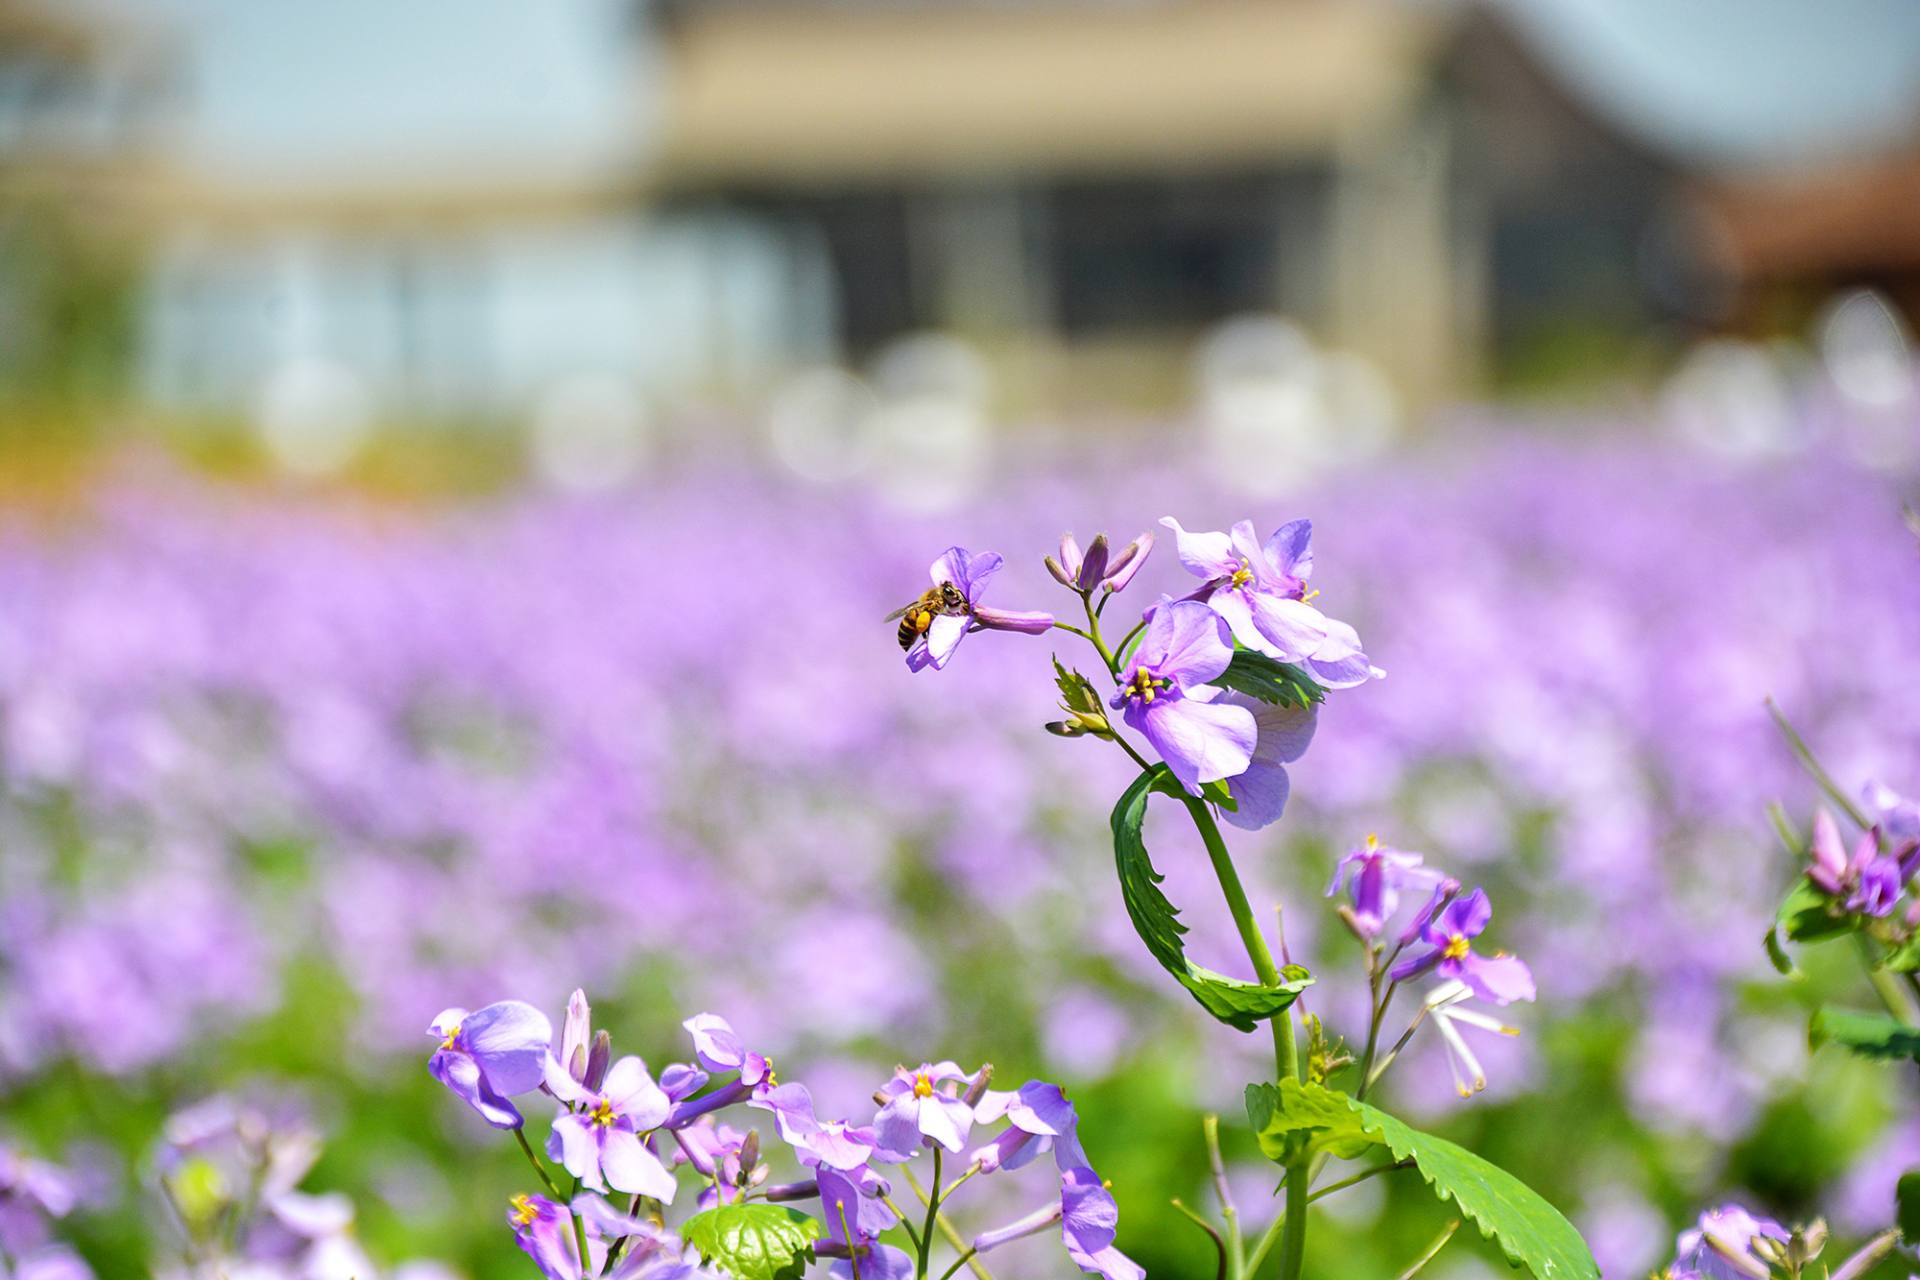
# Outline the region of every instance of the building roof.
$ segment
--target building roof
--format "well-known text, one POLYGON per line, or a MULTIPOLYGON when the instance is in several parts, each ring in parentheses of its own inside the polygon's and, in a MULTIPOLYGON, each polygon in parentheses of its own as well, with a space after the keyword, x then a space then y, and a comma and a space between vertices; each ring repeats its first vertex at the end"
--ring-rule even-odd
POLYGON ((1088 172, 1213 166, 1326 148, 1396 118, 1420 93, 1437 26, 1396 5, 1318 0, 1140 0, 1136 3, 984 6, 712 5, 676 9, 666 36, 656 172, 665 185, 833 183, 1039 169, 1088 172))

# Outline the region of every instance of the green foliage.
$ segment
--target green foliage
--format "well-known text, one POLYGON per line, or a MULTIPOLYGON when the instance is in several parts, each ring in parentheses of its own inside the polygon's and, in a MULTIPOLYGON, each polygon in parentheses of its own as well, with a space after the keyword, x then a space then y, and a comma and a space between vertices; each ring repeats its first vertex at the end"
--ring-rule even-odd
POLYGON ((1891 951, 1884 960, 1884 967, 1892 971, 1909 973, 1920 971, 1920 933, 1916 933, 1913 937, 1891 951))
POLYGON ((1067 669, 1055 656, 1053 663, 1056 674, 1055 682, 1061 694, 1061 707, 1069 715, 1065 721, 1049 724, 1048 729, 1060 736, 1075 737, 1087 734, 1110 736, 1103 703, 1099 694, 1089 679, 1078 671, 1067 669))
POLYGON ((1460 1146, 1414 1129, 1383 1111, 1326 1087, 1287 1079, 1278 1085, 1254 1084, 1247 1089, 1247 1110, 1264 1154, 1286 1163, 1325 1153, 1350 1159, 1380 1145, 1398 1161, 1412 1163, 1438 1198, 1451 1201, 1478 1226, 1484 1237, 1497 1241, 1513 1266, 1526 1268, 1542 1280, 1598 1280, 1599 1270, 1578 1232, 1552 1205, 1510 1174, 1460 1146))
POLYGON ((1277 661, 1253 650, 1241 649, 1235 652, 1227 671, 1210 683, 1220 687, 1240 692, 1264 701, 1287 707, 1305 707, 1318 704, 1325 699, 1325 690, 1297 666, 1277 661))
POLYGON ((717 1267, 739 1280, 800 1280, 813 1258, 811 1242, 823 1233, 821 1222, 791 1207, 761 1202, 720 1206, 689 1218, 682 1228, 682 1237, 697 1250, 708 1265, 717 1267))
POLYGON ((1797 971, 1782 939, 1803 943, 1823 941, 1850 933, 1858 927, 1858 920, 1842 910, 1834 898, 1803 878, 1799 879, 1778 908, 1774 924, 1764 937, 1765 951, 1776 970, 1785 976, 1793 976, 1797 971))
POLYGON ((1828 1043, 1838 1044, 1863 1057, 1878 1059, 1912 1059, 1920 1062, 1920 1030, 1901 1023, 1888 1016, 1822 1007, 1813 1014, 1809 1029, 1810 1041, 1816 1047, 1828 1043))
POLYGON ((1920 1245, 1920 1168, 1903 1174, 1898 1181, 1896 1188, 1896 1221, 1903 1240, 1910 1246, 1920 1245))
POLYGON ((1214 1018, 1249 1033, 1261 1022, 1287 1009, 1312 980, 1304 968, 1287 966, 1285 982, 1273 987, 1232 978, 1187 960, 1182 939, 1187 927, 1178 921, 1178 912, 1158 887, 1163 878, 1153 865, 1141 833, 1149 797, 1155 790, 1180 795, 1179 787, 1163 764, 1137 778, 1120 797, 1111 814, 1116 864, 1126 911, 1150 954, 1177 979, 1214 1018))

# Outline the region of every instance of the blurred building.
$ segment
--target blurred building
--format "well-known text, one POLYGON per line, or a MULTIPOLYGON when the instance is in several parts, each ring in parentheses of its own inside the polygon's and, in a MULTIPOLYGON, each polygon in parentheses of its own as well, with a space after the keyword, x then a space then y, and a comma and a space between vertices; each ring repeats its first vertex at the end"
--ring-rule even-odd
POLYGON ((140 321, 141 384, 155 402, 197 412, 256 411, 263 398, 314 386, 392 417, 522 417, 570 386, 625 384, 638 396, 749 396, 800 364, 863 360, 901 336, 933 329, 960 336, 987 355, 1004 398, 1027 407, 1088 401, 1163 403, 1185 395, 1195 339, 1244 312, 1280 314, 1380 371, 1416 406, 1483 388, 1489 374, 1558 367, 1668 317, 1698 323, 1725 300, 1722 246, 1697 236, 1696 162, 1620 107, 1647 95, 1602 92, 1496 0, 1418 5, 1377 0, 1027 0, 1010 4, 960 0, 554 0, 423 0, 400 10, 360 0, 316 10, 155 0, 180 12, 184 107, 169 176, 156 185, 140 321))

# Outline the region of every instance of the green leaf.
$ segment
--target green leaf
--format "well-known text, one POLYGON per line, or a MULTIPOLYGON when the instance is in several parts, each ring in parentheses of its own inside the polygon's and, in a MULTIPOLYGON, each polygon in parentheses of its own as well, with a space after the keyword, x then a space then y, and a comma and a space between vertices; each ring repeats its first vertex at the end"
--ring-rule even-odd
POLYGON ((1326 691, 1297 666, 1280 662, 1252 650, 1240 649, 1234 653, 1228 669, 1211 684, 1243 693, 1264 701, 1290 707, 1307 707, 1324 701, 1326 691))
POLYGON ((1237 812, 1237 802, 1232 795, 1226 780, 1219 780, 1202 784, 1202 797, 1224 810, 1231 812, 1237 812))
POLYGON ((1187 960, 1182 939, 1187 929, 1178 919, 1178 912, 1158 887, 1163 877, 1155 868, 1143 841, 1142 830, 1150 794, 1157 791, 1184 795, 1164 765, 1139 776, 1122 795, 1110 815, 1116 862, 1125 909, 1150 954, 1168 970, 1214 1018, 1245 1032, 1288 1008, 1312 979, 1304 968, 1287 966, 1283 983, 1273 987, 1232 978, 1187 960))
POLYGON ((1840 1045, 1863 1057, 1878 1059, 1912 1059, 1920 1062, 1920 1029, 1908 1026, 1885 1015, 1824 1008, 1814 1012, 1809 1028, 1810 1042, 1816 1047, 1829 1042, 1840 1045))
POLYGON ((820 1221, 787 1206, 764 1203, 748 1203, 716 1207, 689 1218, 681 1228, 682 1238, 699 1251, 705 1262, 740 1280, 801 1280, 813 1258, 811 1242, 824 1232, 820 1221))
POLYGON ((1916 934, 1902 945, 1890 951, 1885 960, 1884 967, 1895 972, 1913 972, 1920 971, 1920 932, 1916 934))
POLYGON ((1069 670, 1055 657, 1053 661, 1056 673, 1056 683, 1062 695, 1062 706, 1068 711, 1100 714, 1105 711, 1099 695, 1089 679, 1076 670, 1069 670))
POLYGON ((1264 1153, 1294 1161, 1324 1152, 1345 1157, 1361 1154, 1369 1146, 1383 1146, 1397 1161, 1410 1161, 1439 1198, 1451 1201, 1478 1226, 1483 1236, 1497 1241, 1513 1266, 1526 1268, 1542 1280, 1599 1280, 1599 1270, 1579 1233, 1552 1205, 1510 1174, 1460 1146, 1414 1129, 1380 1109, 1323 1086, 1284 1080, 1278 1085, 1254 1084, 1247 1089, 1248 1112, 1264 1153))
POLYGON ((1780 905, 1776 926, 1788 939, 1801 942, 1817 941, 1846 934, 1857 927, 1858 919, 1840 910, 1832 896, 1819 889, 1803 877, 1780 905))
POLYGON ((1896 1222, 1904 1241, 1909 1245, 1920 1245, 1920 1168, 1903 1174, 1896 1184, 1896 1222))
POLYGON ((1782 943, 1778 926, 1769 929, 1764 936, 1763 943, 1767 955, 1774 968, 1783 976, 1790 977, 1795 976, 1799 971, 1782 943))

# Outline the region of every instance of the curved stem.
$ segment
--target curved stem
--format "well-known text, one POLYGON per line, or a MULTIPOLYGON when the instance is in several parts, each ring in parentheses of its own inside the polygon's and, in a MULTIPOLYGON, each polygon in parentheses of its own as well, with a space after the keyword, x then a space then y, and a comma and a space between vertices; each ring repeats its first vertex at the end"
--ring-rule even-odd
POLYGON ((1170 1201, 1172 1207, 1185 1216, 1197 1226, 1209 1237, 1216 1248, 1218 1256, 1216 1280, 1228 1280, 1229 1255, 1226 1244, 1216 1229, 1202 1217, 1176 1198, 1170 1201))
POLYGON ((1244 1261, 1244 1243, 1237 1207, 1231 1193, 1218 1140, 1218 1116, 1209 1113, 1203 1119, 1203 1129, 1216 1196, 1220 1206, 1221 1217, 1226 1226, 1227 1238, 1223 1251, 1223 1265, 1228 1267, 1231 1280, 1242 1280, 1248 1270, 1244 1261))
POLYGON ((941 1200, 941 1188, 943 1148, 936 1144, 933 1148, 933 1165, 930 1183, 931 1190, 926 1199, 927 1214, 921 1229, 922 1248, 919 1253, 915 1272, 916 1280, 924 1280, 929 1271, 931 1254, 931 1243, 941 1200))
POLYGON ((574 1237, 583 1274, 587 1273, 591 1266, 584 1216, 576 1210, 572 1209, 572 1200, 578 1198, 582 1181, 577 1176, 573 1183, 572 1194, 569 1198, 568 1205, 572 1220, 574 1237))
POLYGON ((1102 638, 1099 617, 1091 602, 1090 593, 1082 592, 1081 597, 1088 625, 1086 636, 1098 651, 1111 675, 1114 679, 1118 680, 1120 672, 1118 660, 1102 638))
POLYGON ((969 1246, 941 1276, 939 1280, 949 1280, 959 1272, 963 1266, 970 1264, 977 1250, 969 1246))
POLYGON ((544 1166, 526 1139, 523 1128, 515 1127, 513 1131, 520 1147, 548 1192, 556 1200, 561 1199, 561 1193, 544 1166))

